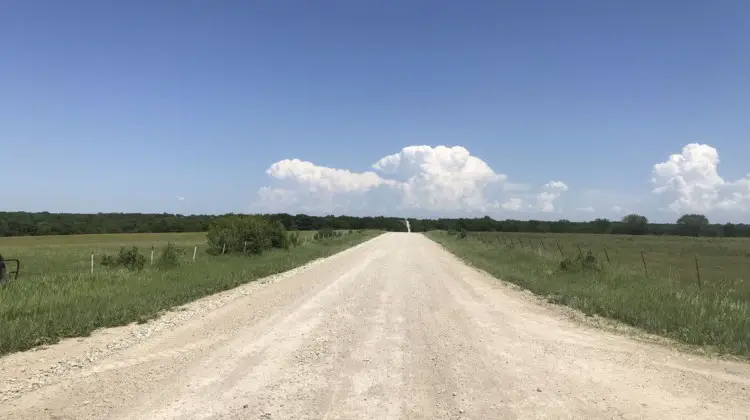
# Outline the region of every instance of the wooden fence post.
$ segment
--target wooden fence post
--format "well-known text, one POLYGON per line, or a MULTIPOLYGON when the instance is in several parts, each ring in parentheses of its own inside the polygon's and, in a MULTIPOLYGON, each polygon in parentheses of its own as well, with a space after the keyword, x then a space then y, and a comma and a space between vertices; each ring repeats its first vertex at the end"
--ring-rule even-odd
POLYGON ((697 277, 698 285, 700 289, 702 289, 702 285, 700 273, 699 268, 698 257, 696 254, 695 259, 695 265, 697 277))
POLYGON ((93 274, 94 270, 94 253, 91 253, 90 264, 90 273, 93 274))
POLYGON ((243 252, 244 253, 248 252, 246 251, 247 249, 247 241, 244 241, 243 252))
POLYGON ((194 249, 192 261, 195 262, 196 258, 197 250, 197 246, 194 246, 194 249))
POLYGON ((152 246, 150 257, 150 264, 153 265, 154 261, 154 246, 152 246))
POLYGON ((645 258, 643 251, 643 250, 640 251, 641 255, 643 264, 646 277, 648 277, 648 273, 647 266, 645 258))
POLYGON ((226 247, 226 243, 224 243, 222 249, 222 255, 226 254, 225 253, 226 247))
POLYGON ((610 258, 609 256, 606 248, 604 248, 605 255, 608 263, 611 263, 610 258))

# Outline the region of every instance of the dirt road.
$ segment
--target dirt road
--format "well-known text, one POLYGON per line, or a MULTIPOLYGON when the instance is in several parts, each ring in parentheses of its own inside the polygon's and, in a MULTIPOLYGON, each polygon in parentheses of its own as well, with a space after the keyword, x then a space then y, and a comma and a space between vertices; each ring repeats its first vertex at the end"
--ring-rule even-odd
POLYGON ((578 325, 557 309, 536 304, 532 298, 470 268, 421 235, 391 233, 267 283, 257 283, 205 299, 148 324, 109 330, 85 339, 71 340, 46 349, 11 355, 0 360, 0 372, 5 382, 0 418, 112 419, 204 419, 208 418, 277 419, 460 419, 603 418, 693 419, 750 418, 750 368, 744 364, 707 360, 578 325))

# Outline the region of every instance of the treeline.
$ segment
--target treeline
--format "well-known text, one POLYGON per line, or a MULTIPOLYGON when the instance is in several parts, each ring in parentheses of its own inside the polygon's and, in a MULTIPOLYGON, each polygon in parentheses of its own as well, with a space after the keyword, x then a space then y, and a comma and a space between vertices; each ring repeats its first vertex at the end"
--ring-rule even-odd
MULTIPOLYGON (((115 233, 157 233, 180 232, 197 232, 208 231, 210 224, 221 217, 213 215, 192 215, 120 213, 75 214, 61 213, 0 212, 0 236, 25 236, 115 233)), ((287 230, 318 230, 326 228, 339 229, 375 229, 393 231, 407 231, 403 219, 382 217, 318 216, 280 214, 262 215, 272 221, 280 221, 287 230)))
POLYGON ((660 235, 722 237, 750 237, 750 225, 729 223, 723 224, 710 224, 705 216, 697 214, 685 214, 674 223, 649 223, 646 217, 635 214, 631 214, 618 221, 612 221, 601 218, 586 222, 574 222, 567 220, 550 221, 532 220, 495 220, 488 217, 469 219, 410 220, 411 228, 414 232, 434 230, 464 231, 490 231, 511 232, 570 233, 644 235, 660 235))
POLYGON ((216 217, 203 215, 187 216, 168 214, 110 213, 84 214, 54 213, 42 212, 38 213, 22 212, 0 212, 0 236, 70 235, 75 234, 120 233, 139 233, 194 232, 207 231, 210 222, 216 217))
MULTIPOLYGON (((618 221, 599 219, 587 222, 526 220, 495 220, 488 217, 469 219, 465 218, 451 219, 409 219, 412 231, 445 230, 561 233, 588 233, 644 235, 671 235, 725 237, 750 237, 750 224, 711 224, 704 215, 686 214, 671 224, 649 223, 645 216, 631 214, 618 221)), ((207 231, 211 223, 221 216, 205 215, 191 215, 123 213, 71 214, 56 213, 0 212, 0 236, 62 235, 104 233, 137 233, 196 232, 207 231)), ((279 214, 268 214, 263 216, 274 222, 279 221, 287 230, 354 229, 376 229, 390 231, 407 231, 402 218, 386 217, 321 216, 279 214)))

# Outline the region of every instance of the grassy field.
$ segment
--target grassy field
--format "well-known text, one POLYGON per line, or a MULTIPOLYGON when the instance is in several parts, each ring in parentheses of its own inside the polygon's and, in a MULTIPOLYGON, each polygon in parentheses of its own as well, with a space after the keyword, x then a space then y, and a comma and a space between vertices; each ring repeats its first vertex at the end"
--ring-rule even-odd
MULTIPOLYGON (((154 246, 156 258, 161 249, 170 242, 184 250, 183 262, 191 262, 194 249, 197 245, 196 260, 211 258, 203 252, 207 249, 205 232, 195 233, 149 233, 46 236, 0 237, 0 254, 7 259, 13 258, 21 260, 21 277, 26 279, 65 274, 90 273, 90 265, 91 253, 95 258, 95 270, 102 270, 98 265, 103 254, 116 254, 122 246, 137 246, 150 257, 150 250, 154 246)), ((316 231, 298 231, 301 241, 310 241, 316 231)))
POLYGON ((547 297, 549 301, 574 307, 590 315, 595 314, 619 320, 631 325, 690 344, 708 347, 722 353, 750 357, 750 239, 733 239, 603 235, 482 233, 470 234, 466 238, 441 232, 429 232, 427 235, 461 258, 499 278, 515 283, 536 293, 547 297), (580 254, 593 254, 589 259, 578 259, 580 245, 580 254), (561 264, 562 259, 568 259, 568 265, 564 270, 561 264))
POLYGON ((4 257, 21 259, 21 273, 18 279, 0 287, 0 354, 23 350, 42 344, 51 343, 65 337, 85 336, 98 328, 145 321, 172 307, 273 274, 285 271, 317 258, 328 256, 378 235, 380 231, 366 231, 336 238, 313 241, 314 232, 300 232, 304 244, 289 250, 273 250, 258 256, 211 256, 206 253, 205 233, 92 235, 0 238, 0 252, 4 257), (108 268, 98 264, 104 254, 117 254, 121 246, 137 246, 150 259, 151 246, 155 247, 155 258, 158 262, 160 251, 170 241, 181 250, 180 267, 164 271, 148 263, 142 272, 108 268), (92 252, 95 256, 94 274, 91 274, 90 260, 92 252), (192 259, 194 246, 198 246, 195 263, 192 259))

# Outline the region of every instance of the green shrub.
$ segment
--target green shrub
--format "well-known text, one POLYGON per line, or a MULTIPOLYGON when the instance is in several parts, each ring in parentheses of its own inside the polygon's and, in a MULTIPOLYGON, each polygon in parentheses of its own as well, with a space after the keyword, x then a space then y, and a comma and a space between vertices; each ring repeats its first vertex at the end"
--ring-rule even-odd
POLYGON ((298 232, 293 232, 288 234, 288 244, 290 247, 294 247, 299 246, 301 242, 300 240, 300 236, 298 232))
POLYGON ((281 222, 277 222, 274 224, 269 224, 268 234, 270 239, 272 249, 273 248, 287 249, 290 247, 289 236, 286 230, 281 222))
POLYGON ((116 257, 109 255, 104 255, 101 261, 101 265, 114 268, 125 268, 134 271, 140 271, 145 267, 147 259, 146 256, 140 253, 137 247, 134 246, 129 248, 122 247, 116 257))
POLYGON ((142 270, 145 266, 147 260, 146 256, 140 253, 137 247, 134 246, 129 248, 121 247, 118 259, 118 265, 122 267, 126 268, 130 270, 138 271, 142 270))
POLYGON ((590 250, 585 254, 578 254, 574 259, 568 258, 564 258, 560 263, 559 267, 561 271, 601 271, 601 266, 597 259, 590 250))
POLYGON ((166 269, 178 267, 180 264, 180 257, 183 253, 181 249, 177 248, 173 243, 169 242, 165 248, 162 251, 158 261, 157 262, 159 268, 166 269))
POLYGON ((466 238, 468 233, 466 229, 463 228, 459 231, 458 236, 461 240, 462 239, 466 238))
POLYGON ((210 224, 207 235, 207 240, 209 247, 208 252, 214 255, 224 253, 238 253, 247 252, 253 254, 260 254, 267 250, 274 248, 287 249, 290 245, 288 234, 281 223, 272 223, 262 216, 231 215, 218 218, 210 224))
POLYGON ((115 257, 111 255, 103 255, 100 264, 104 266, 111 266, 113 267, 117 265, 117 261, 115 257))

